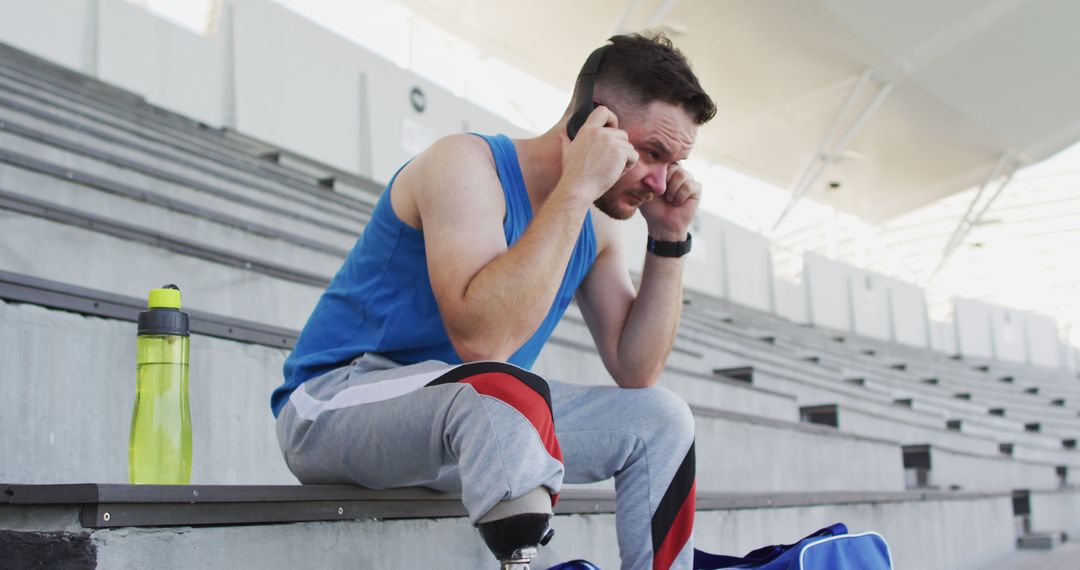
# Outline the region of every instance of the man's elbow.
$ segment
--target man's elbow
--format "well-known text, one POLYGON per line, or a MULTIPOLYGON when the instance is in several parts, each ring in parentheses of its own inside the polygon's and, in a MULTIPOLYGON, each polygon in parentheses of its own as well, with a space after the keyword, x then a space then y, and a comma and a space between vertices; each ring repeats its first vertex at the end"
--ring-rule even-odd
POLYGON ((660 376, 659 372, 648 374, 633 374, 625 373, 614 374, 613 378, 618 386, 622 388, 635 389, 647 388, 655 385, 658 381, 660 376))
POLYGON ((480 336, 467 337, 460 335, 451 335, 451 342, 456 352, 463 362, 492 361, 507 362, 515 350, 505 342, 501 342, 497 339, 487 338, 480 336))

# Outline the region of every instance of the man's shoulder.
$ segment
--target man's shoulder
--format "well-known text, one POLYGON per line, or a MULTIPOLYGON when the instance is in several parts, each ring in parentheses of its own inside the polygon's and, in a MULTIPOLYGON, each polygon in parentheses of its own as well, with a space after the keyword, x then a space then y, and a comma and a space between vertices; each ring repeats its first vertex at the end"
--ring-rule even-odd
POLYGON ((494 168, 494 158, 490 147, 485 139, 480 136, 469 133, 459 133, 442 137, 434 142, 422 155, 428 162, 441 163, 448 162, 460 164, 467 164, 473 167, 483 164, 487 164, 494 168))
POLYGON ((500 217, 505 213, 498 209, 503 208, 501 186, 491 149, 481 136, 463 133, 441 137, 402 170, 391 197, 395 211, 401 219, 414 228, 423 229, 434 219, 450 217, 456 219, 456 212, 464 208, 477 215, 483 214, 481 205, 490 204, 492 216, 500 217))

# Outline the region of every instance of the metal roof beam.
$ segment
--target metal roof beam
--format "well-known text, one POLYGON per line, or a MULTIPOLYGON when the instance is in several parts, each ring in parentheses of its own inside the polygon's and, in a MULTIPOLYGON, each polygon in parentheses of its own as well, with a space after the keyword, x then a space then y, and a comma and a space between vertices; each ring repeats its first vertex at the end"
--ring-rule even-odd
POLYGON ((855 102, 866 88, 874 72, 873 68, 866 70, 860 77, 845 101, 814 155, 803 170, 791 192, 791 196, 772 228, 774 232, 793 210, 817 180, 845 149, 893 90, 895 86, 893 82, 884 83, 879 89, 876 95, 847 128, 837 143, 832 144, 832 140, 836 136, 855 102))
POLYGON ((1017 170, 1017 164, 1013 162, 1010 153, 1005 153, 996 164, 990 175, 981 187, 957 225, 945 246, 939 263, 927 278, 926 283, 930 282, 944 267, 972 230, 980 221, 996 200, 1010 184, 1017 170), (994 193, 979 209, 976 215, 972 219, 971 214, 975 209, 979 201, 994 180, 998 178, 1006 164, 1012 162, 1006 178, 998 187, 994 193))
POLYGON ((645 26, 646 29, 650 29, 659 26, 668 15, 678 2, 678 0, 664 0, 664 2, 660 5, 647 22, 645 26))
POLYGON ((613 31, 613 35, 619 35, 627 33, 629 30, 629 22, 632 16, 637 10, 640 0, 628 0, 627 4, 622 14, 613 31))

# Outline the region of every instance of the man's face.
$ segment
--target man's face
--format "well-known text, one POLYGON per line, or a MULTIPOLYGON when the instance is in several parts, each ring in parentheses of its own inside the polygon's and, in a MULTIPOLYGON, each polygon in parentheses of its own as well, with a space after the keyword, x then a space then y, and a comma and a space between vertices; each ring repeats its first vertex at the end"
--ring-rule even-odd
POLYGON ((687 157, 696 139, 697 126, 679 106, 657 101, 619 116, 619 127, 627 132, 629 141, 639 153, 639 160, 630 170, 623 174, 613 187, 593 203, 603 212, 614 219, 624 220, 631 218, 639 206, 665 193, 669 168, 687 157))

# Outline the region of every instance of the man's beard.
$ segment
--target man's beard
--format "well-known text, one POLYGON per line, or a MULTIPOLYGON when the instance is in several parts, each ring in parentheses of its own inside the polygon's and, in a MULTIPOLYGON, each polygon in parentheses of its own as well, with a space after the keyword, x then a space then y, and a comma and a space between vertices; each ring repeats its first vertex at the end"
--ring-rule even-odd
POLYGON ((638 209, 635 207, 628 207, 619 203, 624 193, 625 192, 610 190, 594 201, 594 205, 602 212, 611 218, 617 220, 626 220, 631 218, 638 209))

